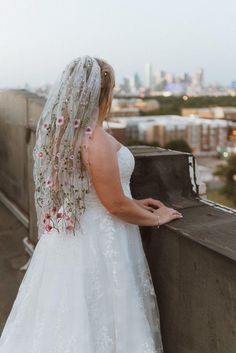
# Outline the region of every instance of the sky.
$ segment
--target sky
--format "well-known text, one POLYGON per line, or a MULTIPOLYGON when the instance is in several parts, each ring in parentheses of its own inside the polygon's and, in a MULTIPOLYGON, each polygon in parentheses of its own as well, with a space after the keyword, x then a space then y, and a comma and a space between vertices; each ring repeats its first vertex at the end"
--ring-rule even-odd
POLYGON ((85 54, 102 58, 109 62, 114 68, 118 83, 125 76, 131 76, 137 71, 143 79, 144 63, 151 63, 154 70, 164 70, 177 74, 185 72, 193 73, 200 68, 205 69, 205 83, 220 83, 228 86, 232 80, 236 80, 236 0, 230 0, 121 0, 15 0, 0 0, 0 87, 22 87, 27 83, 32 86, 36 86, 54 82, 57 77, 69 61, 77 57, 85 54))

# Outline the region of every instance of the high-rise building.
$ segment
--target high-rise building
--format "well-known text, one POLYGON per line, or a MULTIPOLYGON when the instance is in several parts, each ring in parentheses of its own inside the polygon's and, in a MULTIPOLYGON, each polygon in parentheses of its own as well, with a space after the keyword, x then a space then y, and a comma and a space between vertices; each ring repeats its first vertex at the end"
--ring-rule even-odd
POLYGON ((152 89, 153 84, 153 80, 152 65, 150 63, 146 63, 148 64, 145 64, 144 69, 144 84, 145 88, 150 89, 152 89))
POLYGON ((204 84, 204 70, 201 68, 193 75, 192 80, 192 84, 193 86, 198 88, 202 88, 204 84))
POLYGON ((166 73, 165 78, 167 83, 174 83, 175 79, 174 75, 171 73, 166 73))
POLYGON ((131 93, 130 80, 128 77, 124 77, 123 80, 123 84, 121 86, 122 91, 125 93, 131 93))
POLYGON ((139 92, 140 89, 142 85, 142 83, 138 73, 136 72, 134 75, 134 85, 137 92, 139 92))
POLYGON ((185 72, 183 75, 183 77, 184 83, 189 84, 191 83, 191 76, 187 73, 185 72))
POLYGON ((163 79, 162 75, 162 71, 158 70, 155 74, 155 84, 157 85, 161 84, 161 83, 163 79))

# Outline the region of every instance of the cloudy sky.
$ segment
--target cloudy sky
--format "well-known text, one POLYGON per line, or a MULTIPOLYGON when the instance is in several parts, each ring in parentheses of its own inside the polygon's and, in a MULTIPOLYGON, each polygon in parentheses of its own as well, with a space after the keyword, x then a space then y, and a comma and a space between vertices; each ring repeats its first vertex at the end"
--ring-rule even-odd
POLYGON ((236 80, 236 0, 230 0, 129 0, 46 0, 0 0, 0 87, 15 87, 24 86, 27 81, 32 86, 53 82, 69 61, 78 56, 86 54, 106 59, 114 67, 118 81, 124 76, 128 76, 138 71, 142 78, 144 64, 150 62, 155 70, 162 69, 178 74, 185 72, 194 72, 200 67, 204 68, 205 72, 206 83, 215 83, 230 84, 231 80, 236 80))

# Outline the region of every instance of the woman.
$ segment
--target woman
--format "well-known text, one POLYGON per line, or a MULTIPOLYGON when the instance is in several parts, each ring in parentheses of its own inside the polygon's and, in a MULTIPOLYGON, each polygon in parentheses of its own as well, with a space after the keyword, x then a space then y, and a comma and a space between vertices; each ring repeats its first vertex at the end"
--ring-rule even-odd
POLYGON ((20 287, 0 340, 0 353, 163 353, 157 302, 149 270, 143 249, 138 226, 159 226, 182 216, 178 211, 164 206, 160 201, 153 199, 136 200, 132 198, 129 185, 135 162, 132 154, 128 148, 121 144, 103 129, 103 121, 110 111, 115 80, 113 68, 105 61, 85 55, 70 62, 50 92, 37 126, 36 142, 33 154, 34 158, 35 202, 38 220, 38 242, 31 260, 20 287))

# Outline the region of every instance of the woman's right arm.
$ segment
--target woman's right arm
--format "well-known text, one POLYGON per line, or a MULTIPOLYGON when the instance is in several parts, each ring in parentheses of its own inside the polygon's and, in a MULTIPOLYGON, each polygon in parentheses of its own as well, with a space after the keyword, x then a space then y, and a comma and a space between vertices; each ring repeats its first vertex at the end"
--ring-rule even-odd
POLYGON ((159 224, 163 224, 175 219, 181 218, 181 214, 176 210, 163 206, 152 212, 147 210, 140 206, 133 200, 125 195, 121 184, 116 147, 111 142, 107 134, 102 127, 97 126, 94 131, 92 138, 89 140, 88 149, 89 172, 92 182, 100 200, 109 212, 124 221, 133 224, 144 226, 155 226, 159 224))

